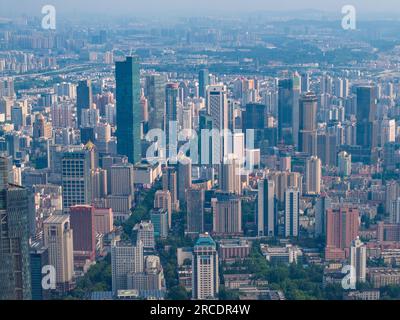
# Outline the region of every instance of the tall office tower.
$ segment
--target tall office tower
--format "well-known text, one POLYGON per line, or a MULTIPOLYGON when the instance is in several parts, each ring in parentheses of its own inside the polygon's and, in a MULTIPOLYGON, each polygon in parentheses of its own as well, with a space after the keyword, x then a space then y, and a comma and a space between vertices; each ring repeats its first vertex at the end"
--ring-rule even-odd
POLYGON ((200 235, 193 248, 192 263, 192 298, 200 300, 205 299, 215 299, 219 291, 219 277, 218 254, 216 244, 209 234, 205 233, 200 235))
POLYGON ((210 79, 209 72, 207 69, 203 69, 199 71, 199 97, 206 98, 207 94, 207 86, 210 85, 210 79))
POLYGON ((178 95, 179 84, 175 83, 170 83, 166 85, 165 94, 166 99, 165 104, 165 108, 166 110, 164 118, 164 124, 163 128, 165 128, 166 142, 167 151, 169 147, 170 148, 176 152, 177 144, 177 129, 178 131, 177 122, 178 95), (170 142, 170 134, 175 137, 170 142))
POLYGON ((377 106, 376 87, 372 86, 360 86, 356 88, 357 100, 357 111, 356 116, 357 120, 356 135, 356 144, 365 148, 372 148, 376 146, 377 142, 376 121, 375 121, 377 106))
POLYGON ((390 215, 392 206, 392 202, 397 200, 400 196, 400 188, 398 182, 394 180, 393 180, 386 182, 385 191, 385 200, 384 205, 385 213, 390 215))
POLYGON ((294 102, 294 92, 293 79, 283 79, 278 81, 278 138, 280 142, 290 145, 294 144, 294 131, 293 124, 294 102))
POLYGON ((317 155, 317 108, 318 100, 315 94, 308 92, 301 97, 299 103, 299 112, 300 116, 299 129, 299 151, 307 153, 309 155, 317 155))
POLYGON ((351 154, 349 154, 345 151, 341 151, 338 155, 338 174, 343 177, 347 177, 351 175, 351 165, 352 161, 351 158, 351 154))
POLYGON ((204 211, 205 193, 203 189, 199 188, 191 188, 186 191, 187 201, 187 223, 185 232, 188 234, 199 234, 204 232, 204 211))
POLYGON ((115 62, 116 87, 117 115, 116 114, 117 129, 116 133, 117 139, 117 150, 119 154, 128 156, 129 162, 135 164, 141 160, 141 135, 140 130, 141 118, 140 95, 140 80, 139 61, 137 57, 127 57, 125 61, 115 62))
POLYGON ((326 234, 326 216, 327 210, 331 208, 331 199, 325 194, 321 194, 317 199, 315 206, 315 235, 318 236, 325 236, 326 234))
POLYGON ((321 161, 318 157, 314 156, 311 157, 307 159, 306 168, 306 193, 309 195, 316 195, 320 194, 321 190, 321 161))
POLYGON ((300 193, 298 189, 292 188, 288 188, 285 192, 285 208, 284 231, 285 237, 297 237, 299 234, 299 213, 300 205, 299 207, 300 197, 300 193))
POLYGON ((277 221, 275 203, 275 185, 273 181, 267 179, 263 179, 258 181, 258 199, 257 222, 257 236, 276 236, 276 231, 277 221))
POLYGON ((92 85, 90 80, 81 80, 83 81, 79 81, 77 88, 77 121, 78 127, 81 125, 82 121, 82 112, 84 109, 88 109, 92 107, 93 102, 92 91, 92 85))
POLYGON ((395 199, 397 200, 392 201, 390 211, 390 220, 389 220, 391 224, 400 224, 400 198, 395 199))
POLYGON ((242 218, 241 201, 240 197, 234 194, 224 193, 216 193, 215 198, 212 198, 211 202, 213 214, 213 233, 221 235, 238 235, 242 234, 242 218))
POLYGON ((191 178, 192 170, 192 162, 190 158, 180 154, 178 159, 177 170, 178 175, 177 179, 178 197, 179 203, 182 207, 186 202, 186 190, 187 190, 191 187, 192 183, 192 176, 191 178))
POLYGON ((5 157, 0 157, 0 222, 0 300, 27 300, 31 299, 31 280, 30 267, 29 244, 29 223, 28 194, 26 189, 22 187, 8 184, 7 174, 8 166, 8 159, 5 157))
POLYGON ((167 81, 166 75, 162 74, 152 74, 146 76, 145 93, 148 100, 149 118, 148 129, 160 129, 164 130, 164 129, 165 103, 166 99, 165 95, 166 91, 165 88, 167 81))
POLYGON ((73 244, 73 232, 70 225, 70 215, 53 215, 44 220, 44 245, 48 248, 49 260, 50 265, 54 266, 56 273, 56 285, 58 291, 65 292, 71 290, 73 286, 74 267, 73 244))
POLYGON ((155 194, 154 201, 154 208, 161 208, 167 210, 168 214, 168 223, 169 229, 171 229, 172 223, 172 205, 171 192, 167 190, 157 190, 155 194))
POLYGON ((211 116, 212 121, 213 129, 219 130, 220 137, 220 141, 213 141, 213 147, 212 151, 213 155, 213 159, 215 159, 219 162, 222 161, 226 151, 228 150, 228 144, 229 142, 224 131, 224 130, 228 129, 228 112, 227 91, 227 87, 224 85, 213 85, 208 87, 207 92, 207 106, 208 112, 211 116))
POLYGON ((155 248, 154 227, 151 221, 142 221, 139 223, 135 224, 134 228, 133 229, 133 233, 136 240, 136 242, 141 241, 144 249, 153 249, 155 248))
POLYGON ((169 191, 171 194, 172 211, 177 211, 179 210, 178 189, 177 182, 178 184, 178 177, 177 171, 175 167, 163 167, 162 170, 162 177, 163 191, 169 191))
POLYGON ((111 194, 118 196, 134 196, 134 169, 132 164, 128 163, 121 163, 119 164, 115 164, 111 166, 111 194))
POLYGON ((299 132, 300 123, 299 106, 299 101, 301 93, 301 78, 298 72, 296 71, 295 71, 292 76, 293 82, 293 113, 292 117, 293 125, 293 138, 294 144, 297 148, 298 147, 299 141, 298 142, 299 132))
POLYGON ((143 265, 144 261, 143 256, 143 243, 140 241, 138 241, 135 246, 130 243, 117 242, 113 242, 111 246, 111 261, 112 283, 112 291, 114 295, 118 295, 118 290, 124 290, 128 289, 127 282, 128 275, 132 273, 136 273, 143 272, 143 265))
POLYGON ((301 92, 304 93, 308 93, 306 92, 310 91, 310 74, 309 72, 305 72, 301 74, 301 92))
POLYGON ((70 213, 70 222, 73 233, 74 262, 77 266, 81 267, 85 266, 86 260, 94 261, 96 254, 96 239, 95 226, 94 207, 89 205, 79 205, 70 207, 69 215, 70 213))
POLYGON ((42 285, 43 276, 42 271, 45 266, 49 265, 48 249, 42 246, 40 242, 32 243, 30 251, 30 260, 31 282, 32 300, 45 300, 46 296, 46 292, 42 285))
POLYGON ((91 169, 91 154, 89 150, 82 149, 84 150, 69 150, 63 153, 61 161, 62 171, 62 175, 63 207, 65 211, 68 211, 70 206, 84 204, 90 204, 92 199, 91 192, 91 177, 90 173, 91 169))
POLYGON ((150 219, 154 227, 154 236, 162 239, 166 239, 168 235, 168 228, 169 224, 168 219, 168 211, 164 209, 160 208, 155 208, 157 209, 151 209, 150 212, 150 219))
POLYGON ((358 236, 356 239, 352 241, 350 249, 350 263, 352 267, 353 267, 355 271, 356 281, 358 283, 362 283, 366 282, 366 262, 367 256, 366 247, 362 241, 361 241, 358 236))
POLYGON ((228 154, 228 156, 224 158, 223 162, 220 166, 220 189, 227 193, 233 193, 239 195, 241 194, 241 187, 240 164, 238 159, 237 159, 235 154, 228 154))
POLYGON ((350 243, 357 238, 359 229, 359 214, 358 210, 354 208, 343 207, 338 209, 327 209, 326 230, 326 239, 325 258, 328 260, 341 260, 346 258, 349 254, 350 243))

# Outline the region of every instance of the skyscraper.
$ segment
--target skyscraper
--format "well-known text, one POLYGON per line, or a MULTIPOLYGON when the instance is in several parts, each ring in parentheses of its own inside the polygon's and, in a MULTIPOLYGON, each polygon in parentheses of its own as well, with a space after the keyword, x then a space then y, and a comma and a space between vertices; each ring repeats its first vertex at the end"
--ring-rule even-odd
POLYGON ((234 194, 226 193, 221 192, 216 194, 216 197, 211 200, 212 207, 213 213, 213 233, 223 235, 238 235, 242 234, 242 218, 241 201, 240 197, 234 194))
POLYGON ((366 247, 361 240, 360 240, 358 236, 356 239, 352 241, 350 249, 350 263, 353 268, 354 268, 356 279, 356 281, 361 283, 366 282, 366 267, 367 251, 366 247))
POLYGON ((119 154, 128 156, 129 162, 134 164, 140 161, 141 157, 141 135, 140 131, 141 123, 140 87, 140 79, 139 62, 137 57, 127 57, 125 61, 116 62, 115 72, 116 76, 116 89, 117 111, 117 129, 116 133, 117 139, 117 150, 119 154))
POLYGON ((293 79, 283 79, 278 81, 278 137, 279 141, 290 145, 294 143, 294 139, 293 120, 294 96, 293 79))
POLYGON ((358 235, 359 227, 359 213, 356 208, 343 207, 338 209, 327 209, 327 215, 326 226, 327 230, 326 235, 326 241, 325 258, 328 260, 340 260, 349 256, 349 249, 352 241, 355 240, 358 235))
POLYGON ((134 228, 133 229, 133 233, 135 237, 136 242, 141 241, 144 249, 154 249, 155 247, 154 231, 154 227, 151 221, 142 221, 139 223, 135 224, 134 228))
POLYGON ((209 72, 207 69, 203 69, 199 71, 199 97, 206 98, 207 92, 207 87, 210 83, 210 79, 209 72))
POLYGON ((220 189, 225 192, 229 193, 233 193, 239 195, 241 194, 241 186, 240 165, 239 160, 235 154, 228 154, 228 156, 224 158, 224 162, 220 166, 220 189))
POLYGON ((186 191, 187 203, 187 218, 186 233, 190 234, 195 233, 200 233, 204 232, 204 208, 205 194, 203 189, 197 188, 191 188, 186 191))
POLYGON ((177 180, 178 196, 179 203, 182 207, 186 202, 186 190, 187 190, 191 187, 192 183, 192 163, 191 158, 185 156, 181 154, 180 153, 178 160, 179 160, 177 165, 178 169, 178 182, 177 180))
POLYGON ((228 129, 228 111, 227 88, 225 85, 214 85, 208 87, 207 92, 207 104, 208 112, 211 116, 213 128, 219 131, 220 138, 219 144, 218 141, 213 141, 213 159, 220 161, 222 161, 225 154, 228 150, 228 140, 223 131, 223 130, 228 129))
POLYGON ((212 299, 216 298, 219 291, 218 253, 215 242, 208 233, 200 235, 193 249, 192 262, 192 299, 212 299))
POLYGON ((56 288, 61 292, 65 292, 71 290, 73 286, 74 267, 73 244, 73 232, 71 228, 69 215, 52 215, 44 221, 44 245, 48 248, 49 262, 50 265, 54 266, 56 273, 56 288))
POLYGON ((273 181, 267 179, 263 179, 258 181, 258 199, 257 222, 257 236, 275 236, 276 232, 276 224, 277 226, 275 207, 275 185, 273 181))
POLYGON ((76 265, 83 266, 87 259, 94 261, 96 253, 96 241, 95 226, 94 207, 90 205, 79 205, 70 207, 70 212, 69 210, 71 227, 73 231, 73 237, 74 259, 76 265))
POLYGON ((143 256, 143 243, 139 240, 134 247, 131 243, 117 242, 112 243, 111 248, 111 261, 112 283, 112 293, 117 296, 118 290, 124 290, 128 289, 127 283, 128 275, 132 273, 138 273, 143 272, 143 265, 144 261, 143 256))
POLYGON ((145 93, 148 100, 148 106, 149 116, 148 129, 160 129, 164 130, 164 125, 166 94, 165 86, 166 86, 167 79, 166 75, 162 74, 151 74, 146 76, 145 93))
POLYGON ((29 238, 28 201, 28 194, 26 189, 22 187, 8 184, 8 159, 5 157, 0 157, 0 247, 0 300, 26 300, 31 299, 31 275, 30 271, 29 238))
POLYGON ((63 153, 61 162, 62 168, 62 176, 63 206, 65 211, 68 211, 70 206, 84 204, 90 204, 92 199, 91 194, 91 177, 90 173, 92 160, 90 151, 85 149, 79 150, 72 150, 72 149, 63 153))
POLYGON ((170 147, 172 150, 176 150, 177 146, 177 130, 177 115, 178 99, 178 95, 179 85, 176 83, 170 83, 166 85, 165 94, 166 99, 165 104, 165 108, 166 110, 164 118, 164 124, 166 139, 166 145, 168 151, 170 147), (170 142, 170 133, 174 138, 170 142))
POLYGON ((391 202, 390 211, 390 215, 389 219, 390 223, 395 224, 400 224, 400 198, 397 198, 397 199, 391 202))
POLYGON ((308 92, 301 97, 299 103, 299 119, 300 117, 299 126, 299 151, 307 153, 309 155, 317 155, 317 106, 318 100, 314 93, 308 92))
POLYGON ((90 80, 81 80, 83 81, 79 81, 77 88, 77 114, 78 126, 80 126, 82 122, 82 110, 92 108, 93 101, 92 92, 92 85, 90 80))
POLYGON ((43 277, 42 271, 43 267, 49 265, 48 254, 48 249, 42 246, 40 242, 32 243, 30 254, 31 281, 32 300, 45 300, 46 293, 42 285, 42 281, 43 277))
POLYGON ((299 233, 299 207, 300 195, 298 189, 292 188, 288 188, 285 192, 285 212, 284 227, 284 231, 285 237, 297 237, 299 233))
POLYGON ((318 198, 316 202, 315 209, 315 235, 318 236, 325 236, 326 234, 326 219, 327 209, 331 208, 331 199, 325 194, 321 194, 318 198))
POLYGON ((157 237, 164 239, 167 238, 168 234, 168 225, 169 227, 168 218, 168 211, 164 209, 160 208, 155 208, 150 211, 150 218, 152 223, 154 227, 154 236, 157 237))
POLYGON ((374 86, 369 85, 367 86, 360 86, 356 88, 357 100, 357 109, 356 116, 357 120, 356 135, 357 133, 356 139, 357 145, 361 146, 365 148, 374 148, 377 144, 377 137, 375 117, 376 117, 377 104, 376 89, 374 86))
POLYGON ((308 157, 306 164, 306 193, 310 195, 316 195, 320 194, 321 190, 321 161, 318 157, 314 156, 313 156, 309 158, 308 157))
POLYGON ((168 214, 168 223, 169 229, 171 229, 172 217, 172 202, 171 195, 170 191, 166 190, 157 190, 155 194, 154 201, 154 208, 161 208, 167 210, 168 214))
POLYGON ((175 212, 179 210, 178 189, 177 185, 178 181, 178 176, 176 168, 171 166, 167 166, 169 167, 163 167, 162 170, 162 180, 163 190, 165 191, 169 191, 171 195, 171 198, 172 208, 175 212))

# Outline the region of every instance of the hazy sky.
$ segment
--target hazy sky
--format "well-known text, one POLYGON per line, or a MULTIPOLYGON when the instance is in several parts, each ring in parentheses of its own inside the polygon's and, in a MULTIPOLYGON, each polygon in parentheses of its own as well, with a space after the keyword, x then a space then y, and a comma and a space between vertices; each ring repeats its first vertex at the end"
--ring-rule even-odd
POLYGON ((400 7, 399 0, 289 0, 0 0, 0 16, 28 14, 29 15, 40 15, 41 6, 48 4, 54 5, 60 15, 75 14, 96 13, 117 15, 126 14, 137 16, 144 15, 196 15, 209 13, 245 13, 261 11, 291 11, 312 9, 336 12, 340 15, 341 7, 348 4, 354 5, 360 14, 366 14, 370 15, 374 12, 387 12, 393 14, 398 14, 400 19, 400 7))

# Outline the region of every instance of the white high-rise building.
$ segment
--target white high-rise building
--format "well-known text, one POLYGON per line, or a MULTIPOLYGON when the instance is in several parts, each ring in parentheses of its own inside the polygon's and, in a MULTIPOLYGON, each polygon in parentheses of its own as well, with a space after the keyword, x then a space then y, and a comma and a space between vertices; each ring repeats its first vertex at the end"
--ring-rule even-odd
POLYGON ((257 223, 257 232, 258 236, 274 236, 276 231, 275 230, 276 223, 275 206, 275 186, 274 181, 265 179, 263 179, 258 181, 258 200, 257 223))
POLYGON ((214 159, 218 159, 222 162, 223 157, 228 150, 228 140, 224 134, 223 130, 228 129, 228 110, 227 87, 221 84, 219 85, 212 85, 207 87, 207 98, 206 103, 208 112, 211 116, 213 124, 213 129, 219 130, 220 136, 223 136, 221 143, 216 143, 213 140, 213 152, 215 156, 214 159))
POLYGON ((129 288, 127 282, 129 274, 134 273, 138 273, 143 272, 143 243, 140 241, 138 241, 135 247, 130 243, 114 242, 111 246, 111 260, 112 282, 112 291, 115 296, 118 292, 118 290, 125 290, 129 288))
POLYGON ((357 239, 353 241, 352 242, 350 250, 350 263, 351 265, 354 269, 356 278, 356 282, 365 282, 366 280, 366 258, 367 256, 366 251, 366 247, 361 240, 360 240, 358 236, 357 239))
POLYGON ((62 291, 66 291, 70 290, 74 274, 73 238, 73 232, 70 226, 70 215, 52 215, 44 221, 43 228, 44 226, 44 244, 48 249, 49 261, 49 265, 54 266, 56 273, 56 284, 58 289, 62 291))
POLYGON ((299 201, 300 195, 298 189, 292 188, 288 188, 285 192, 285 218, 284 229, 285 237, 297 237, 299 230, 299 201))
POLYGON ((313 194, 317 195, 320 194, 321 190, 321 161, 318 157, 314 156, 311 157, 307 159, 306 170, 306 193, 309 194, 313 194))
POLYGON ((218 254, 215 242, 208 233, 200 235, 193 249, 192 262, 192 298, 201 300, 204 299, 216 299, 219 289, 218 257, 218 254))

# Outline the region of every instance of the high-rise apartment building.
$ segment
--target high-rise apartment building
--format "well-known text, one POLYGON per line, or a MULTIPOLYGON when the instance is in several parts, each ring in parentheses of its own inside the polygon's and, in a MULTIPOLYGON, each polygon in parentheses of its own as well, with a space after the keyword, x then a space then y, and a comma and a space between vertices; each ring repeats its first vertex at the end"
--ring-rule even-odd
POLYGON ((215 299, 219 291, 218 254, 216 244, 209 234, 205 233, 200 235, 194 246, 192 258, 192 298, 201 300, 208 299, 215 299))

